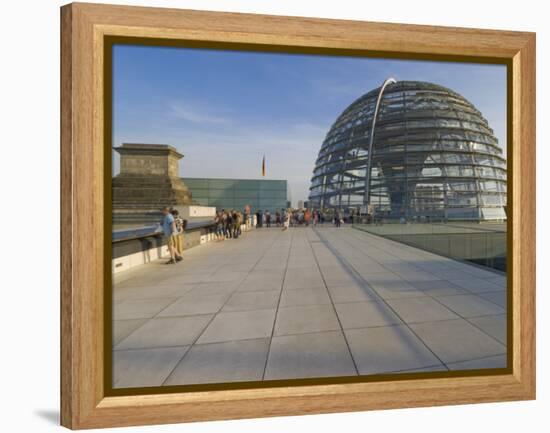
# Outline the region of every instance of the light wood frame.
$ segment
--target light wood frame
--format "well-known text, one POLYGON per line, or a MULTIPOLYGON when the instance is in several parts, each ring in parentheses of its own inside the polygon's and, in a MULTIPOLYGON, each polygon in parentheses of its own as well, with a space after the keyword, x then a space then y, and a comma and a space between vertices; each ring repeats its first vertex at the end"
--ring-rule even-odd
POLYGON ((256 15, 77 3, 61 7, 61 99, 61 216, 61 424, 72 429, 334 412, 531 399, 535 399, 535 37, 532 33, 256 15), (513 361, 511 374, 302 386, 105 397, 103 359, 106 345, 103 335, 104 302, 103 277, 105 272, 104 243, 105 192, 103 188, 106 155, 103 144, 103 45, 105 36, 127 36, 247 44, 273 45, 300 48, 355 50, 392 57, 417 55, 424 59, 433 56, 461 56, 475 59, 490 58, 509 61, 512 73, 509 82, 511 118, 508 135, 513 144, 508 153, 512 175, 509 185, 512 256, 509 261, 512 271, 508 280, 512 303, 512 346, 508 347, 513 361))

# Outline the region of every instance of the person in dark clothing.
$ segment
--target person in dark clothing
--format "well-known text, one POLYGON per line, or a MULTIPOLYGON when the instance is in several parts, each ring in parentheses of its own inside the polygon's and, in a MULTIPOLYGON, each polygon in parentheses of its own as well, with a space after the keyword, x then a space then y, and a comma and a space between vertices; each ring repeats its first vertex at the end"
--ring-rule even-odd
POLYGON ((261 228, 263 224, 262 223, 262 216, 263 218, 262 212, 258 210, 256 213, 256 219, 257 223, 256 226, 257 228, 261 228))
POLYGON ((237 211, 233 210, 232 213, 232 236, 235 240, 239 237, 240 233, 240 228, 241 222, 240 217, 237 211))
POLYGON ((271 215, 269 211, 267 209, 265 212, 265 216, 266 228, 270 228, 271 224, 271 215))
POLYGON ((232 238, 233 224, 233 215, 232 211, 228 211, 230 212, 227 212, 226 227, 226 237, 228 238, 232 238))
POLYGON ((336 210, 334 220, 336 228, 341 226, 341 216, 339 211, 337 211, 336 210))

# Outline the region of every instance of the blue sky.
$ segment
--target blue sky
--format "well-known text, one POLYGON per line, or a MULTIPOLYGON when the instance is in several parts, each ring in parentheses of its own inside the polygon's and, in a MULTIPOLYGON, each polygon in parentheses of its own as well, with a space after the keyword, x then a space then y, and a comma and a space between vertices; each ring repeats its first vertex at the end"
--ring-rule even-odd
MULTIPOLYGON (((261 178, 261 158, 266 155, 268 179, 288 179, 293 203, 306 199, 314 163, 325 135, 336 118, 355 99, 381 84, 385 78, 392 76, 398 80, 430 81, 453 89, 471 101, 484 114, 502 146, 506 150, 506 70, 504 66, 460 63, 261 53, 118 45, 113 48, 113 142, 115 146, 128 142, 172 144, 185 156, 180 165, 180 175, 187 177, 261 178)), ((115 154, 113 169, 118 172, 118 160, 115 154)))

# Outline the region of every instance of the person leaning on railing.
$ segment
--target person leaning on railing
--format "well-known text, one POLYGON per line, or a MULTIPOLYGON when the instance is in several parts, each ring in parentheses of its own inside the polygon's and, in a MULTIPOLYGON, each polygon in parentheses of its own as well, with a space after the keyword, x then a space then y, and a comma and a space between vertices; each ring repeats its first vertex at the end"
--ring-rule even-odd
POLYGON ((176 229, 177 230, 175 246, 176 252, 182 257, 184 246, 184 237, 185 231, 187 224, 187 220, 185 220, 179 215, 179 211, 177 209, 173 209, 171 212, 174 218, 176 229))
POLYGON ((170 213, 170 209, 167 207, 162 208, 163 220, 162 226, 164 235, 167 241, 168 250, 170 254, 170 259, 166 264, 173 264, 182 260, 181 255, 177 252, 176 248, 177 238, 177 230, 174 216, 170 213))

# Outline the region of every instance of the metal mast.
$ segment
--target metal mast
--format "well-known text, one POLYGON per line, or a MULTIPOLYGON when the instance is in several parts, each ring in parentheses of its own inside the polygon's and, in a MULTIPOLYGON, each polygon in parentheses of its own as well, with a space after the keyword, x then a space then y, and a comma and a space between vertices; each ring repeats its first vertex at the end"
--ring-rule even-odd
POLYGON ((380 105, 383 95, 385 88, 390 84, 396 83, 396 80, 392 77, 385 80, 380 89, 377 99, 373 116, 369 140, 369 143, 367 159, 367 165, 365 179, 365 190, 363 202, 366 207, 368 212, 368 206, 370 203, 370 184, 371 172, 372 158, 374 138, 375 127, 380 105))

